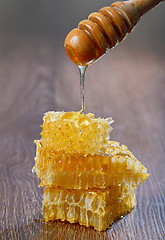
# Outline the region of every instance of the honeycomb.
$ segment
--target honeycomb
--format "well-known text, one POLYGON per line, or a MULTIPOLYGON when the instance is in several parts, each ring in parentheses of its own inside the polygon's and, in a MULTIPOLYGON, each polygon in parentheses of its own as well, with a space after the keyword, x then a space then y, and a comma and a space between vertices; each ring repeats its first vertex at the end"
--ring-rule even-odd
POLYGON ((110 132, 112 129, 110 125, 113 121, 112 118, 102 119, 104 118, 95 118, 93 114, 89 113, 90 114, 84 114, 80 112, 49 112, 44 115, 43 122, 41 136, 42 137, 40 142, 47 152, 55 151, 56 152, 61 152, 62 149, 66 153, 73 154, 77 153, 81 153, 85 155, 89 154, 93 155, 99 153, 104 153, 106 148, 108 145, 108 141, 110 137, 110 132))
POLYGON ((60 187, 70 189, 77 189, 100 188, 107 188, 113 185, 126 184, 126 185, 137 186, 140 184, 148 177, 147 170, 133 155, 127 148, 126 146, 119 146, 119 143, 115 142, 109 141, 108 147, 105 154, 98 155, 93 155, 89 154, 86 156, 77 153, 73 155, 67 154, 63 151, 59 152, 52 151, 48 153, 47 148, 42 147, 40 139, 36 142, 37 146, 37 154, 35 160, 35 164, 34 169, 41 180, 40 186, 55 187, 60 187))
POLYGON ((43 209, 43 216, 45 221, 57 220, 58 219, 72 223, 78 222, 81 225, 85 225, 86 227, 93 226, 97 230, 102 231, 108 228, 114 221, 130 211, 136 204, 135 192, 134 190, 118 188, 113 186, 113 187, 103 190, 96 189, 80 190, 73 190, 50 188, 45 188, 44 192, 43 209))
POLYGON ((146 168, 142 165, 128 149, 125 145, 120 146, 119 142, 110 141, 110 133, 112 129, 110 125, 113 122, 111 118, 104 119, 100 118, 95 118, 93 114, 86 114, 78 112, 49 112, 44 115, 41 135, 41 139, 35 141, 36 145, 36 151, 35 164, 33 169, 41 180, 40 186, 44 186, 43 211, 43 217, 45 221, 57 220, 68 221, 72 223, 77 222, 81 225, 92 226, 97 230, 102 231, 108 228, 114 221, 130 211, 136 204, 135 191, 136 187, 144 181, 149 175, 146 168))

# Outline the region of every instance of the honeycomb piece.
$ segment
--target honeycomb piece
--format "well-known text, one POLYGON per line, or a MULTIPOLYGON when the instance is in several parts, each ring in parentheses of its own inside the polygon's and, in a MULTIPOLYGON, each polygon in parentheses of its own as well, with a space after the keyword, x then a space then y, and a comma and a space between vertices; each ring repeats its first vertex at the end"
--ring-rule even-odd
POLYGON ((106 148, 108 145, 109 136, 112 129, 110 125, 113 122, 111 118, 104 119, 102 118, 95 118, 93 114, 90 113, 86 114, 78 112, 47 112, 43 118, 43 122, 41 136, 42 136, 41 141, 41 145, 45 148, 47 152, 55 151, 56 152, 63 151, 70 154, 81 153, 85 155, 90 154, 92 155, 98 153, 104 153, 106 148))
POLYGON ((62 152, 48 151, 47 147, 42 146, 41 140, 36 141, 37 147, 34 170, 37 174, 37 175, 41 180, 40 186, 55 187, 60 187, 68 189, 77 189, 100 188, 107 188, 113 185, 121 185, 119 184, 129 185, 135 187, 142 183, 149 175, 146 168, 141 164, 127 148, 126 146, 119 146, 119 143, 110 141, 109 140, 108 147, 105 154, 99 155, 89 155, 85 156, 81 154, 76 154, 72 155, 62 152))
POLYGON ((115 221, 135 207, 136 204, 135 191, 128 188, 124 189, 117 187, 111 187, 111 188, 104 190, 93 189, 89 190, 79 190, 53 189, 45 188, 44 192, 43 209, 43 217, 46 222, 59 219, 63 221, 67 220, 71 223, 77 222, 81 225, 85 225, 86 227, 93 226, 97 230, 102 231, 106 229, 115 221))

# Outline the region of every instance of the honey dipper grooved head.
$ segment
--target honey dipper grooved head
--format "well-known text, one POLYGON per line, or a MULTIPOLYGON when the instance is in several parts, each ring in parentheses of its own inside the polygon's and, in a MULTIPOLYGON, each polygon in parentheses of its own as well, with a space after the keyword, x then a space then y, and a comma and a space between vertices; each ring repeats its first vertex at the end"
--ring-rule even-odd
POLYGON ((97 50, 90 39, 85 32, 86 31, 80 30, 82 29, 75 28, 68 34, 65 40, 65 44, 64 44, 66 52, 71 60, 78 65, 86 65, 90 63, 96 59, 96 52, 97 50))

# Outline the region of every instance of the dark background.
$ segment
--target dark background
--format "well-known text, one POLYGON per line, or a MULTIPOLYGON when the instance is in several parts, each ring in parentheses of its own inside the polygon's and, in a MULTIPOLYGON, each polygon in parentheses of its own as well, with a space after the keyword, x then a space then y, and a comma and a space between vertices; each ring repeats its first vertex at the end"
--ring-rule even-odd
POLYGON ((110 229, 103 233, 96 232, 91 228, 86 228, 77 224, 63 223, 59 221, 48 224, 42 223, 42 199, 43 189, 38 188, 39 181, 36 176, 30 171, 34 165, 35 148, 34 139, 40 139, 40 134, 43 114, 49 110, 60 111, 77 111, 81 109, 79 81, 79 75, 77 67, 72 63, 66 54, 63 46, 65 37, 70 30, 78 25, 79 21, 85 19, 91 12, 96 11, 105 6, 111 5, 112 1, 84 0, 63 0, 59 1, 47 0, 0 0, 0 239, 36 239, 61 239, 89 239, 93 240, 100 239, 136 239, 140 240, 163 239, 165 230, 165 176, 164 172, 165 166, 165 44, 165 6, 164 2, 145 15, 128 37, 98 61, 90 66, 86 73, 85 90, 86 113, 91 112, 97 116, 106 117, 110 116, 115 120, 110 138, 125 144, 148 169, 150 176, 136 191, 137 205, 135 209, 121 220, 116 222, 110 229))
MULTIPOLYGON (((81 1, 73 0, 68 1, 38 0, 0 0, 0 52, 1 56, 11 59, 10 55, 15 50, 18 58, 20 53, 25 61, 28 56, 34 58, 42 54, 43 58, 45 53, 45 61, 50 61, 53 65, 54 71, 58 72, 58 76, 54 76, 54 83, 56 83, 56 93, 59 94, 58 86, 64 89, 58 97, 56 108, 67 110, 76 110, 80 109, 79 88, 79 82, 78 71, 75 65, 70 62, 63 47, 65 38, 69 31, 76 27, 80 21, 86 18, 92 12, 97 11, 104 6, 111 5, 112 1, 85 0, 81 1), (65 92, 67 92, 68 98, 66 103, 61 104, 65 92), (67 66, 72 70, 73 75, 70 77, 67 73, 67 66), (74 84, 74 88, 68 89, 67 84, 69 85, 74 84), (63 85, 59 78, 63 78, 63 85), (73 100, 72 101, 73 96, 78 96, 73 100), (70 78, 75 79, 72 83, 70 78), (65 76, 59 72, 66 73, 65 76)), ((89 107, 90 98, 88 92, 89 91, 92 98, 95 94, 90 88, 89 82, 93 85, 98 84, 103 76, 101 70, 98 76, 96 71, 101 65, 105 66, 108 61, 112 61, 111 65, 103 71, 107 71, 107 77, 106 81, 111 81, 111 74, 113 70, 112 64, 116 61, 120 61, 121 58, 126 59, 126 54, 133 62, 137 57, 137 53, 141 57, 141 61, 143 61, 143 53, 146 57, 148 53, 147 61, 151 57, 157 57, 160 59, 164 59, 165 53, 165 5, 163 2, 153 10, 146 14, 138 24, 133 32, 121 43, 117 47, 113 49, 103 58, 98 62, 90 67, 87 72, 86 81, 86 88, 89 88, 86 92, 86 110, 93 112, 93 109, 89 107), (95 71, 96 77, 95 81, 90 74, 95 71)), ((103 89, 97 93, 99 100, 100 98, 99 94, 105 89, 103 89)), ((21 66, 16 66, 18 70, 21 66)), ((22 81, 22 78, 17 81, 22 81)))
MULTIPOLYGON (((66 35, 72 28, 77 27, 78 22, 86 18, 92 12, 97 11, 101 8, 105 6, 109 6, 113 1, 88 0, 80 1, 72 0, 68 1, 64 0, 59 1, 51 0, 0 0, 0 28, 1 34, 5 35, 8 34, 13 35, 17 35, 17 41, 22 41, 19 37, 23 36, 28 37, 32 37, 42 39, 48 38, 50 40, 59 42, 57 48, 63 49, 63 43, 66 35)), ((138 25, 136 29, 125 43, 123 43, 123 47, 127 46, 140 47, 146 48, 160 53, 164 50, 165 36, 165 7, 163 3, 143 17, 143 19, 138 25)))

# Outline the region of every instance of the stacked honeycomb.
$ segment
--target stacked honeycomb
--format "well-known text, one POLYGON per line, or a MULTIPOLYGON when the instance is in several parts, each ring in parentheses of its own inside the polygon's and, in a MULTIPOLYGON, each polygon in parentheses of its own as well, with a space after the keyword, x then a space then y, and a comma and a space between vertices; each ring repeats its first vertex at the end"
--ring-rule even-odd
POLYGON ((37 148, 36 150, 35 165, 33 169, 41 180, 40 186, 45 186, 44 192, 43 209, 43 216, 46 221, 61 219, 62 221, 66 220, 72 223, 77 222, 82 225, 88 226, 92 226, 97 230, 102 231, 109 227, 114 221, 134 208, 136 203, 135 192, 135 188, 140 184, 148 177, 147 170, 124 145, 120 146, 118 142, 110 141, 110 132, 112 129, 110 125, 113 122, 111 118, 103 119, 99 118, 95 118, 93 114, 85 114, 78 112, 49 112, 44 115, 41 135, 41 139, 35 141, 37 148))

